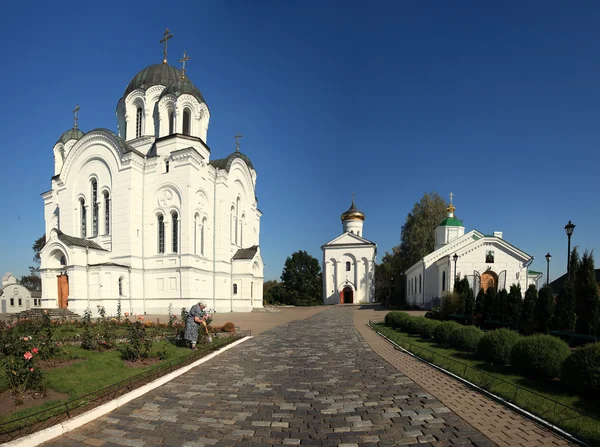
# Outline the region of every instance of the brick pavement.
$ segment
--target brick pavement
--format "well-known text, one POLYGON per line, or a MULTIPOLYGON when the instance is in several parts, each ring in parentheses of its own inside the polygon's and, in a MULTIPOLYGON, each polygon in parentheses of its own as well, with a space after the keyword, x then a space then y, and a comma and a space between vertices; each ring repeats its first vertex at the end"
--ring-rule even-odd
POLYGON ((108 414, 43 446, 124 446, 143 447, 168 446, 261 447, 271 445, 297 445, 351 447, 386 447, 396 445, 442 446, 459 445, 492 446, 492 442, 419 385, 391 365, 374 352, 354 328, 353 317, 357 307, 335 306, 304 320, 295 321, 273 328, 108 414))
POLYGON ((375 307, 358 309, 354 314, 354 325, 371 347, 386 360, 407 376, 428 391, 454 412, 466 420, 474 427, 500 446, 524 447, 549 446, 566 446, 573 445, 561 437, 466 386, 457 380, 418 360, 406 354, 396 350, 387 342, 364 325, 370 320, 381 321, 387 312, 375 307))

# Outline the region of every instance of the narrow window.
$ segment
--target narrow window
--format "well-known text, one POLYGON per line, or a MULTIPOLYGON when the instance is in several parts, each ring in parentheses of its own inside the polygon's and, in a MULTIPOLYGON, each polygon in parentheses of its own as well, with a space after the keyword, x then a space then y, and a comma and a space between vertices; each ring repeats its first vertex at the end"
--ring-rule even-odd
POLYGON ((164 219, 164 215, 160 215, 157 217, 158 223, 158 253, 164 253, 165 249, 164 219))
POLYGON ((348 260, 346 263, 346 271, 350 271, 351 269, 351 264, 348 260))
POLYGON ((81 229, 81 237, 84 238, 86 237, 86 218, 87 220, 86 211, 85 201, 82 197, 80 200, 80 209, 81 229))
POLYGON ((422 289, 422 277, 420 273, 419 278, 419 293, 421 293, 422 289))
POLYGON ((183 113, 183 134, 186 135, 190 135, 190 111, 186 108, 183 113))
POLYGON ((233 284, 233 293, 234 295, 238 293, 238 288, 237 284, 233 284))
POLYGON ((165 159, 165 173, 168 173, 169 171, 170 166, 168 158, 166 161, 165 159))
POLYGON ((61 256, 60 260, 60 264, 61 266, 65 266, 66 264, 66 259, 64 255, 62 256, 61 256))
POLYGON ((234 227, 235 223, 234 216, 235 210, 233 206, 232 207, 230 213, 230 243, 234 243, 234 227))
POLYGON ((172 250, 174 253, 178 253, 178 215, 175 211, 172 214, 172 250))
POLYGON ((107 235, 110 234, 110 197, 108 191, 104 191, 104 207, 105 205, 104 214, 105 212, 104 218, 105 232, 103 233, 107 235))
POLYGON ((251 286, 251 298, 253 298, 253 292, 254 284, 252 281, 251 286))
POLYGON ((245 216, 242 216, 240 228, 240 247, 244 248, 243 247, 243 238, 244 230, 245 216))
POLYGON ((14 298, 10 298, 10 306, 14 306, 15 305, 14 300, 14 298))
POLYGON ((197 250, 197 243, 198 223, 198 214, 195 214, 194 219, 194 241, 193 239, 194 254, 198 255, 197 250))
POLYGON ((238 222, 239 210, 240 198, 238 197, 236 201, 235 218, 235 245, 238 245, 238 222))
POLYGON ((442 292, 446 290, 446 273, 447 272, 443 271, 442 278, 442 292))
POLYGON ((202 222, 201 228, 200 231, 200 239, 201 237, 200 245, 201 255, 204 256, 205 254, 205 234, 206 222, 206 218, 204 218, 202 222))
POLYGON ((136 138, 141 137, 142 135, 142 108, 138 106, 136 113, 136 138))
POLYGON ((118 290, 119 296, 123 296, 123 282, 124 278, 122 277, 121 276, 118 280, 118 290))
POLYGON ((169 127, 168 134, 170 135, 174 133, 174 115, 173 111, 170 111, 168 114, 168 119, 169 127))
POLYGON ((18 306, 21 307, 22 307, 22 298, 18 298, 18 306))
POLYGON ((94 178, 91 182, 92 208, 92 236, 94 237, 98 236, 98 212, 99 212, 97 196, 97 182, 94 178))

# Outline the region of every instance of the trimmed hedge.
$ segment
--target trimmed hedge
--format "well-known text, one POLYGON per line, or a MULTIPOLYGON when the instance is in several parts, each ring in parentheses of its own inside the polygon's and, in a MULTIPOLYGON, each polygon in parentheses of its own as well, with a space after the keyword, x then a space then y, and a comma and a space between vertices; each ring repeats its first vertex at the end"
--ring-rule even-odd
POLYGON ((515 344, 524 338, 514 330, 504 329, 496 329, 485 334, 480 341, 477 350, 477 357, 490 363, 501 365, 505 365, 510 364, 510 360, 511 352, 515 344))
POLYGON ((521 374, 529 378, 550 379, 560 376, 563 363, 571 353, 567 344, 563 341, 555 337, 548 335, 537 334, 531 336, 525 337, 514 345, 511 354, 511 364, 514 369, 521 374))
POLYGON ((567 389, 585 395, 590 394, 597 398, 600 398, 600 342, 589 344, 575 351, 564 363, 562 369, 561 384, 567 389))
POLYGON ((462 327, 461 325, 455 322, 451 321, 445 321, 436 327, 434 331, 434 339, 438 344, 445 345, 449 345, 451 333, 455 330, 462 327))
POLYGON ((478 328, 474 326, 463 326, 450 332, 449 341, 450 346, 460 351, 467 352, 476 352, 479 343, 483 336, 483 332, 478 328))
POLYGON ((435 330, 443 322, 426 318, 424 322, 421 327, 420 334, 421 338, 426 339, 433 339, 435 330))
POLYGON ((390 327, 394 329, 399 329, 401 326, 401 321, 405 319, 410 318, 410 315, 404 312, 400 312, 394 311, 395 312, 390 312, 386 314, 384 321, 385 325, 390 327))

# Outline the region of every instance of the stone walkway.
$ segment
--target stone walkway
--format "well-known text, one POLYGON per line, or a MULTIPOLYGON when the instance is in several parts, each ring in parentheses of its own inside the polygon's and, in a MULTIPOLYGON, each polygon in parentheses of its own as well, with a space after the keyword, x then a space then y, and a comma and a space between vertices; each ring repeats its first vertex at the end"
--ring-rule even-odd
POLYGON ((396 445, 466 445, 489 446, 495 444, 428 392, 373 351, 362 336, 354 329, 353 315, 358 308, 337 306, 319 313, 305 320, 292 322, 273 328, 112 412, 108 415, 43 445, 48 446, 170 446, 261 447, 271 445, 303 445, 349 447, 384 447, 396 445))

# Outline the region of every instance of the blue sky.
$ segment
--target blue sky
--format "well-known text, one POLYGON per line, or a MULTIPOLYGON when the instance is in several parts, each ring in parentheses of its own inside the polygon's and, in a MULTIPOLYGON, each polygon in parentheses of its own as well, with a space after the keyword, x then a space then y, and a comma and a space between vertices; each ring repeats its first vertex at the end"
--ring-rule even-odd
POLYGON ((188 76, 202 92, 212 112, 207 142, 215 159, 234 151, 234 133, 242 132, 242 151, 250 156, 258 172, 257 194, 262 212, 261 243, 266 279, 279 279, 286 257, 301 249, 322 260, 320 246, 341 233, 340 214, 350 206, 352 192, 366 217, 364 235, 378 244, 379 257, 399 242, 400 229, 408 213, 425 192, 455 193, 456 212, 467 228, 489 233, 503 230, 504 238, 537 258, 531 268, 546 272, 545 253, 552 253, 551 281, 566 270, 567 240, 563 228, 570 218, 577 226, 571 243, 584 250, 599 247, 598 183, 600 111, 600 4, 596 2, 354 1, 197 1, 183 2, 115 2, 44 2, 34 5, 15 1, 3 6, 3 68, 0 72, 3 173, 1 180, 4 216, 0 221, 0 272, 26 273, 32 257, 31 243, 44 232, 42 192, 49 190, 53 167, 52 147, 62 132, 71 127, 74 104, 80 103, 80 126, 84 132, 100 126, 116 130, 115 107, 130 79, 144 67, 162 61, 162 47, 158 42, 167 26, 172 32, 169 62, 175 65, 185 49, 190 56, 188 76))

